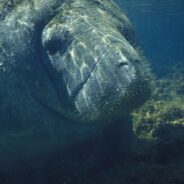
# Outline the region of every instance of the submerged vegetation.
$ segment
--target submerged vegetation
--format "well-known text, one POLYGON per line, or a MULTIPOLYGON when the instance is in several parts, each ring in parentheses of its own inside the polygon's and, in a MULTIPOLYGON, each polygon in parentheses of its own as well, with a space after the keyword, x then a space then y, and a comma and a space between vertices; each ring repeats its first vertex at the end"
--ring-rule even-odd
MULTIPOLYGON (((178 140, 178 136, 183 133, 180 132, 184 127, 184 72, 176 67, 171 73, 160 79, 156 80, 153 94, 150 100, 142 107, 133 113, 134 131, 136 135, 140 138, 147 139, 157 139, 162 140, 173 138, 173 140, 175 135, 178 140)), ((183 139, 184 137, 180 137, 183 139)))
MULTIPOLYGON (((174 184, 172 183, 178 184, 183 183, 184 179, 183 172, 184 174, 184 73, 184 69, 183 64, 173 67, 169 74, 164 75, 162 78, 156 80, 155 84, 155 88, 152 96, 148 102, 143 106, 132 114, 133 118, 133 127, 136 138, 132 147, 132 154, 139 162, 138 166, 139 170, 138 172, 142 174, 144 179, 141 180, 140 184, 145 183, 154 183, 159 184, 163 183, 174 184)), ((137 176, 139 180, 141 176, 137 176)))
POLYGON ((119 181, 123 178, 122 182, 125 182, 131 184, 135 183, 140 184, 161 184, 165 183, 170 184, 182 184, 184 180, 183 172, 184 174, 184 70, 183 63, 171 69, 170 73, 165 74, 162 78, 156 79, 154 91, 150 100, 146 102, 144 106, 133 112, 133 126, 135 137, 130 154, 127 157, 126 161, 124 161, 122 168, 118 168, 118 172, 121 179, 119 181))

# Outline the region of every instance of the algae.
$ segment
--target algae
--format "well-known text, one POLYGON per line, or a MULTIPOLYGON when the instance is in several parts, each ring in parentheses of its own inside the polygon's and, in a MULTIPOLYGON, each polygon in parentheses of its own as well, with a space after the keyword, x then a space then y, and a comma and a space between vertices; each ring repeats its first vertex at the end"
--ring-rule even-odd
POLYGON ((178 69, 178 67, 182 68, 179 64, 172 73, 168 75, 163 78, 156 80, 154 88, 154 91, 150 100, 145 103, 145 105, 140 108, 132 113, 133 119, 133 127, 135 135, 140 138, 147 139, 160 139, 160 142, 164 137, 166 140, 166 136, 169 140, 173 134, 172 140, 175 134, 177 140, 180 135, 182 140, 183 138, 180 131, 184 128, 184 92, 183 94, 184 86, 184 76, 183 71, 178 69), (163 131, 168 131, 167 133, 163 131))

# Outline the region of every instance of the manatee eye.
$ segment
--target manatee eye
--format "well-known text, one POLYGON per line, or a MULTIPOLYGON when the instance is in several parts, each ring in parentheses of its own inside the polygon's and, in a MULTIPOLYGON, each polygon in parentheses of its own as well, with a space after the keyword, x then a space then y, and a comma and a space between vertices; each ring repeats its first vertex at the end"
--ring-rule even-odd
POLYGON ((48 54, 50 55, 54 55, 61 50, 62 50, 62 46, 63 48, 61 41, 59 40, 49 40, 49 41, 45 43, 45 48, 48 54))

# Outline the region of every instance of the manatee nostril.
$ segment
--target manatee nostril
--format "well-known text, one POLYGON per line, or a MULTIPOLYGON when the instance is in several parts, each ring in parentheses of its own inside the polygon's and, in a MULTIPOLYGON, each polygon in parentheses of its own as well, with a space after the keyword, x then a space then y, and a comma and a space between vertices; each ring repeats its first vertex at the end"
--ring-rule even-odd
POLYGON ((124 61, 119 61, 118 64, 119 67, 126 66, 128 65, 128 62, 124 61))
POLYGON ((58 51, 62 49, 62 42, 61 44, 60 40, 50 40, 44 44, 46 46, 44 46, 49 55, 55 55, 58 51))

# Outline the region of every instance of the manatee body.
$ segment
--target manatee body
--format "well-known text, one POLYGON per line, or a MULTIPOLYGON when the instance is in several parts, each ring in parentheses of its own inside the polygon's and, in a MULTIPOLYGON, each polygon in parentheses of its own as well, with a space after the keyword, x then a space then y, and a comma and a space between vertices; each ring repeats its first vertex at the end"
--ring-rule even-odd
POLYGON ((5 1, 0 1, 1 12, 0 17, 0 164, 0 171, 23 163, 36 160, 36 158, 43 158, 58 151, 66 150, 69 147, 83 142, 92 137, 99 137, 103 134, 104 130, 108 130, 113 127, 113 122, 120 122, 116 128, 121 129, 125 119, 133 109, 139 106, 146 100, 150 93, 150 76, 143 57, 138 50, 131 24, 128 19, 112 1, 108 0, 30 0, 7 0, 5 1))

